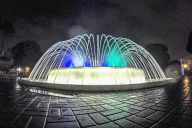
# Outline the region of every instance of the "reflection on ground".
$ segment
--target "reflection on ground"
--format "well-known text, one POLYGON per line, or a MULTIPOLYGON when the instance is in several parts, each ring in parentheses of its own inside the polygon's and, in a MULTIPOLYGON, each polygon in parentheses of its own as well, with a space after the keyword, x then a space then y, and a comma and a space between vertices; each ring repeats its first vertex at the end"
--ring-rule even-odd
POLYGON ((159 128, 182 127, 186 128, 192 126, 192 118, 191 79, 190 77, 184 77, 177 85, 141 90, 118 92, 94 92, 90 93, 84 92, 66 92, 58 90, 50 90, 33 87, 22 87, 13 81, 12 82, 6 81, 0 81, 0 127, 16 127, 20 128, 25 127, 25 128, 32 127, 54 127, 101 127, 130 127, 138 128, 147 127, 159 128))

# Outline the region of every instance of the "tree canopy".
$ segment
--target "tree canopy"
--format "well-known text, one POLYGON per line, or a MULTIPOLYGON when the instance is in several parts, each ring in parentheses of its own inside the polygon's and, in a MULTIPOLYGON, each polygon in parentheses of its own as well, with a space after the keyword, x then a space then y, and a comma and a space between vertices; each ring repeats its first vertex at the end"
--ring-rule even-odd
POLYGON ((170 56, 168 53, 168 49, 166 45, 160 44, 150 44, 146 46, 147 51, 153 56, 162 69, 163 69, 169 64, 170 56))
POLYGON ((3 50, 6 37, 7 36, 11 34, 15 33, 15 29, 12 22, 9 21, 11 20, 3 19, 5 20, 0 19, 0 32, 2 35, 2 39, 1 43, 0 54, 1 54, 3 50))
POLYGON ((0 70, 8 70, 13 63, 13 59, 11 58, 9 58, 2 56, 0 58, 0 70))
POLYGON ((16 66, 28 66, 33 67, 41 56, 42 53, 40 47, 38 43, 34 41, 24 41, 22 42, 21 42, 16 45, 11 49, 12 57, 14 60, 14 66, 13 64, 14 68, 16 66))

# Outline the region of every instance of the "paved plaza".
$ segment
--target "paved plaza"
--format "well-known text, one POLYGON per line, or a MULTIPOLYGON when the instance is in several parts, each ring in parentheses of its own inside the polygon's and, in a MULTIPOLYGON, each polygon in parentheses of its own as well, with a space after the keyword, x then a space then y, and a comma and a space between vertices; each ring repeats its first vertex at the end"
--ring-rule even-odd
POLYGON ((170 128, 188 128, 192 127, 192 98, 190 78, 185 76, 178 84, 155 88, 141 90, 118 92, 96 92, 92 93, 84 92, 62 92, 54 90, 50 90, 28 87, 22 87, 13 81, 12 82, 4 81, 0 81, 0 128, 8 127, 15 128, 86 128, 124 128, 170 128))

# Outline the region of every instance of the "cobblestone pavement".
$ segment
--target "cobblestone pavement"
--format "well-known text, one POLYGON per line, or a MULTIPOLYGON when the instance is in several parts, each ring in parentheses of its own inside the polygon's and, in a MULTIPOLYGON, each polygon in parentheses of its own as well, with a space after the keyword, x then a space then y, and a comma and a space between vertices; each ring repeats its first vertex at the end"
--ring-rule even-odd
POLYGON ((54 91, 54 93, 49 91, 36 88, 21 87, 13 82, 0 82, 0 127, 2 128, 6 127, 21 128, 69 128, 84 127, 93 128, 108 128, 106 127, 115 128, 123 127, 134 128, 185 128, 192 127, 192 98, 190 78, 185 77, 181 82, 175 85, 171 86, 141 90, 122 92, 98 93, 100 92, 90 93, 85 93, 60 92, 54 91))

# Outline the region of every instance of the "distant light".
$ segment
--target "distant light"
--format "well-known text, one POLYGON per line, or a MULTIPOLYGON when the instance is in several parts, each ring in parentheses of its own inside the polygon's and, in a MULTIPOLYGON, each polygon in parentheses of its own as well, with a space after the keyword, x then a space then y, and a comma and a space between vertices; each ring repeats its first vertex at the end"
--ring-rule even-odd
POLYGON ((182 65, 184 69, 187 69, 188 68, 188 64, 184 64, 182 65))
POLYGON ((183 84, 188 84, 190 81, 188 77, 185 77, 183 81, 185 83, 183 84))
POLYGON ((11 69, 9 70, 11 71, 15 71, 15 69, 13 68, 11 69))
POLYGON ((25 72, 28 73, 30 72, 31 68, 29 67, 25 67, 25 72))
POLYGON ((23 71, 22 70, 21 66, 20 68, 19 66, 16 70, 19 72, 23 71))

